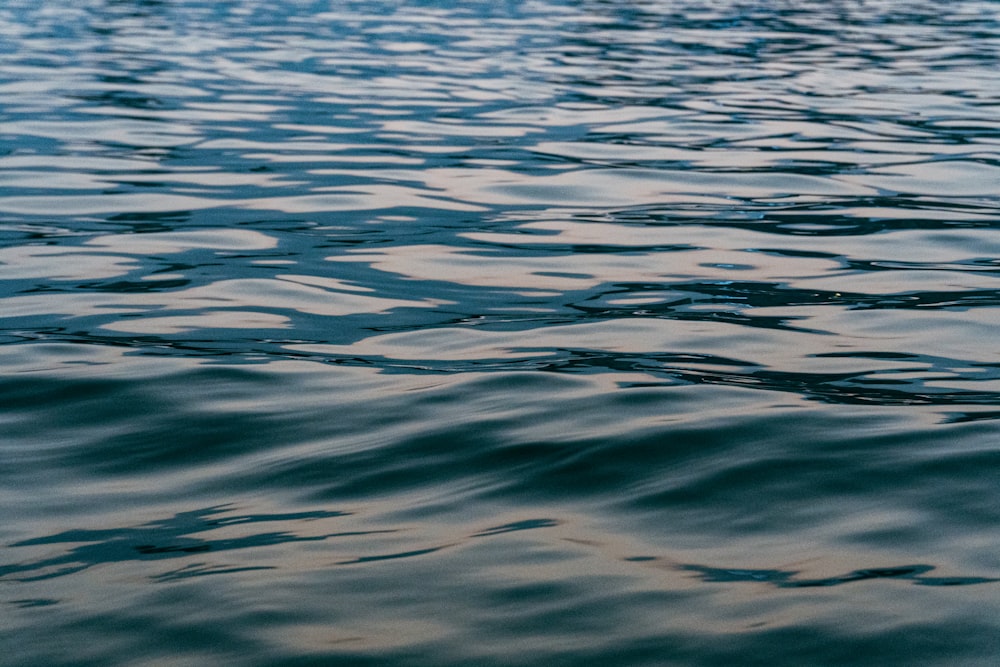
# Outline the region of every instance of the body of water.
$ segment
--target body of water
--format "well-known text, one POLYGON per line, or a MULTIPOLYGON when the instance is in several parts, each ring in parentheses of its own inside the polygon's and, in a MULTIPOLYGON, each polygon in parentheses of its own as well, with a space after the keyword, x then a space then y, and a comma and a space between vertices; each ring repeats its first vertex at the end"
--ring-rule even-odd
POLYGON ((1000 658, 1000 14, 998 2, 575 0, 506 1, 6 0, 0 10, 0 665, 430 665, 995 665, 1000 658))

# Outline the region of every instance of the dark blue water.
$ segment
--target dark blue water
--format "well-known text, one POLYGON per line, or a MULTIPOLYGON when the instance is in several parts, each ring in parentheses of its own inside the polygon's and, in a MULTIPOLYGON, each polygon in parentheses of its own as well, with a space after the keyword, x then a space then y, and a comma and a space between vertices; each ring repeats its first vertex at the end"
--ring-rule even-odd
POLYGON ((998 2, 562 0, 475 2, 184 0, 6 0, 0 10, 0 665, 158 665, 996 665, 1000 655, 1000 7, 998 2))

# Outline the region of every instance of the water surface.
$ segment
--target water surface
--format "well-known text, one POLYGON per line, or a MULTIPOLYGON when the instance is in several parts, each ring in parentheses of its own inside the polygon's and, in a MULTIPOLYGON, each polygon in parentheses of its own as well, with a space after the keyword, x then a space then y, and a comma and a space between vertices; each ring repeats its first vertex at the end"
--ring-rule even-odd
POLYGON ((63 665, 994 665, 1000 650, 1000 486, 1000 353, 1000 5, 994 2, 723 2, 580 0, 487 3, 149 0, 9 0, 0 10, 0 535, 1 664, 63 665))

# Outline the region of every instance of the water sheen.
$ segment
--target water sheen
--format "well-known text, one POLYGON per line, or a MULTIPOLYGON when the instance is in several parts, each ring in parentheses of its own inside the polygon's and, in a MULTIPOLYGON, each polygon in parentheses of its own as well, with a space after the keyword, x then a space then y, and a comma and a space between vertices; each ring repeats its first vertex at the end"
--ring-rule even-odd
POLYGON ((995 2, 580 0, 509 1, 9 0, 0 7, 0 584, 2 665, 64 665, 994 665, 1000 652, 1000 347, 1000 6, 995 2))

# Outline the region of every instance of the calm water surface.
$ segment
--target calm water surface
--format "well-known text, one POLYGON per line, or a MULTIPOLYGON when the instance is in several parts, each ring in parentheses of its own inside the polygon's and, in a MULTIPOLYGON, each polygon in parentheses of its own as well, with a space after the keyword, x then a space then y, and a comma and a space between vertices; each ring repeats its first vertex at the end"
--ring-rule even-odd
POLYGON ((9 0, 0 6, 0 657, 2 665, 995 665, 1000 657, 1000 9, 998 2, 577 0, 471 2, 259 0, 9 0))

